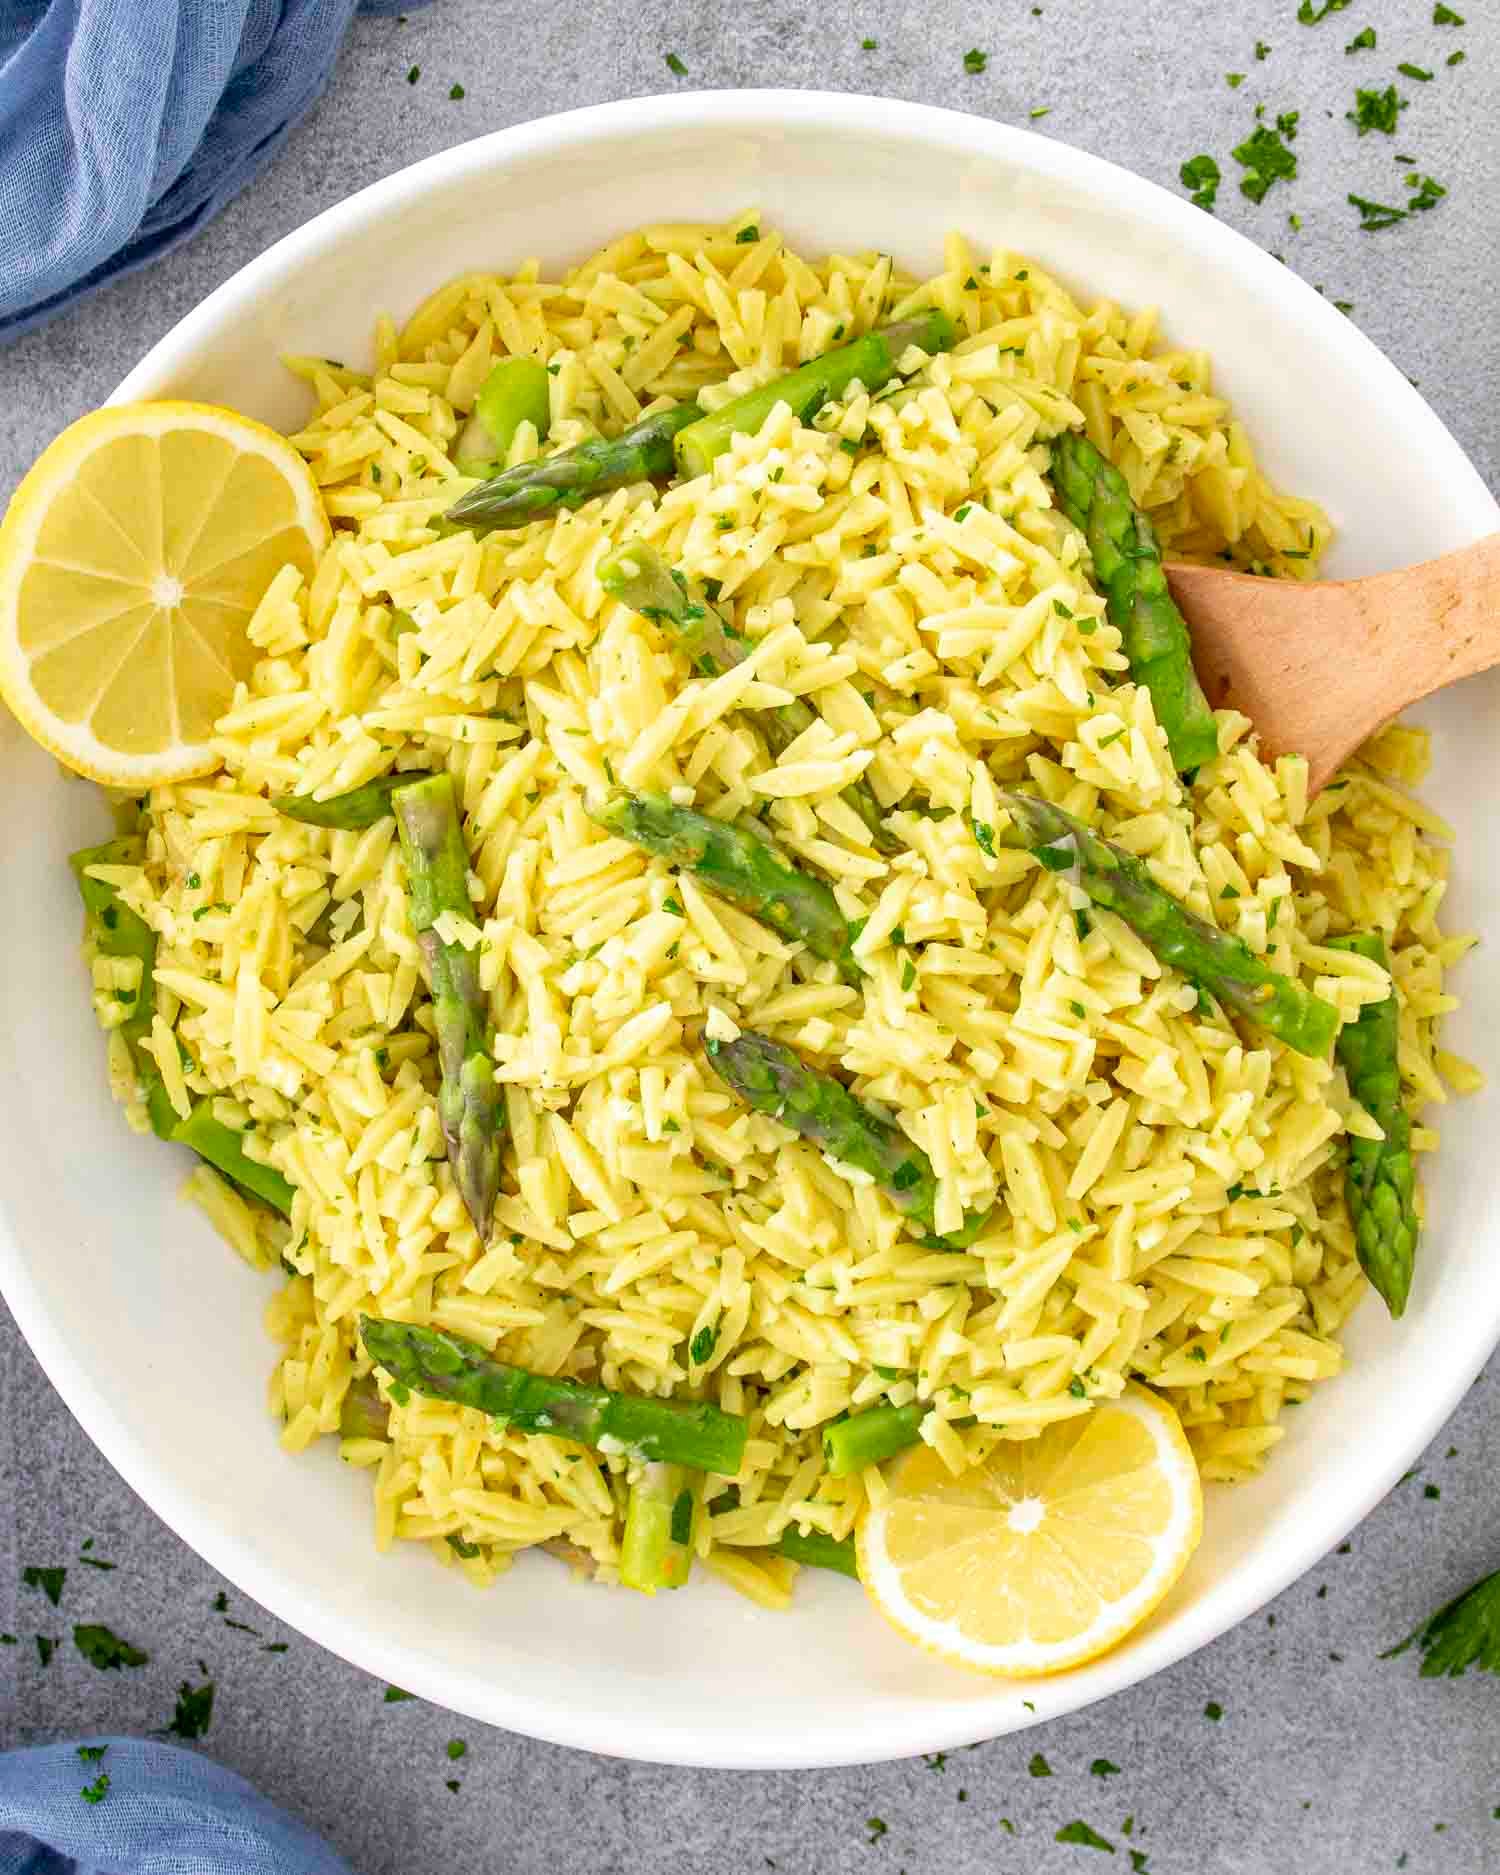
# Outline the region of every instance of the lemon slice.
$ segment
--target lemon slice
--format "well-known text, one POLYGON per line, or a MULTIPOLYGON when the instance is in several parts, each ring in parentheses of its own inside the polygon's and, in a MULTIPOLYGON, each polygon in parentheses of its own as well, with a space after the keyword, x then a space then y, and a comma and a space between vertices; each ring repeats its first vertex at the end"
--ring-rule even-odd
POLYGON ((994 1675, 1038 1675, 1073 1667, 1111 1648, 1146 1617, 1177 1581, 1201 1535, 1201 1485, 1191 1451, 1172 1407, 1142 1387, 1130 1385, 1120 1400, 1099 1402, 1089 1414, 1052 1424, 1035 1441, 1001 1442, 984 1462, 954 1477, 932 1449, 918 1445, 889 1468, 886 1501, 866 1510, 857 1538, 859 1575, 879 1610, 906 1638, 952 1662, 994 1675))
POLYGON ((51 444, 21 483, 0 526, 0 695, 31 735, 66 765, 103 783, 136 790, 209 772, 219 764, 207 739, 257 654, 245 630, 264 589, 287 561, 309 574, 330 533, 317 487, 302 457, 277 433, 230 410, 183 401, 103 408, 71 426, 51 444))

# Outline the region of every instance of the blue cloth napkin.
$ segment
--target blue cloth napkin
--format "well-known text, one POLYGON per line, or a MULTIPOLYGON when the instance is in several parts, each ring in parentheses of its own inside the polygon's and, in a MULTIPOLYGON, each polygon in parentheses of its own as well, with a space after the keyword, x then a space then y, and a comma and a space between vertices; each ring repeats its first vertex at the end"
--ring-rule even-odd
POLYGON ((309 1830, 272 1804, 242 1778, 192 1751, 144 1740, 104 1736, 0 1754, 0 1875, 352 1875, 348 1865, 309 1830), (109 1780, 97 1802, 87 1801, 80 1793, 104 1773, 109 1780), (105 1746, 102 1757, 85 1762, 78 1755, 79 1744, 92 1751, 105 1746))
POLYGON ((342 37, 356 11, 381 14, 414 9, 426 0, 0 0, 0 343, 19 334, 109 281, 136 269, 189 238, 253 178, 324 88, 342 37))

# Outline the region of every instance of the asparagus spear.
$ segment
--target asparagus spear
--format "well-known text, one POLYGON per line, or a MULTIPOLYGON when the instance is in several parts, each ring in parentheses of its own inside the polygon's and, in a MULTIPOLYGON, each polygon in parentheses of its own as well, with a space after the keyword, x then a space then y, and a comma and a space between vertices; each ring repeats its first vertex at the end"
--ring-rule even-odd
POLYGON ((649 416, 612 439, 593 439, 545 458, 508 468, 458 499, 446 514, 447 521, 484 530, 519 527, 555 510, 577 508, 596 496, 641 481, 666 478, 674 471, 673 437, 701 415, 695 404, 684 404, 649 416))
POLYGON ((372 1373, 352 1380, 341 1404, 339 1431, 342 1438, 360 1438, 389 1439, 390 1409, 380 1395, 378 1385, 372 1373))
POLYGON ((431 779, 430 774, 415 771, 389 773, 348 792, 321 801, 307 795, 284 795, 272 797, 272 804, 280 813, 309 825, 342 830, 361 830, 392 814, 391 796, 396 789, 431 779))
POLYGON ((499 1185, 500 1141, 505 1114, 494 1080, 486 996, 480 986, 475 955, 460 944, 445 942, 432 927, 446 911, 469 919, 472 909, 466 884, 467 864, 452 778, 445 772, 398 788, 391 794, 407 869, 410 919, 429 969, 441 1071, 439 1114, 455 1179, 482 1243, 487 1240, 499 1185))
POLYGON ((678 806, 661 796, 640 796, 618 789, 592 811, 594 819, 612 833, 693 872, 705 885, 785 937, 802 941, 813 955, 835 962, 846 981, 857 986, 861 976, 850 951, 850 930, 831 890, 823 882, 786 864, 759 831, 746 824, 724 822, 678 806))
POLYGON ((728 1476, 739 1471, 748 1433, 748 1422, 705 1402, 658 1399, 619 1393, 578 1381, 532 1373, 491 1359, 478 1345, 434 1329, 363 1316, 360 1331, 369 1356, 397 1382, 423 1394, 479 1410, 526 1432, 548 1434, 647 1463, 675 1464, 728 1476))
POLYGON ((870 1174, 900 1212, 932 1242, 944 1248, 964 1248, 973 1242, 988 1219, 988 1212, 969 1217, 959 1231, 941 1238, 933 1237, 937 1179, 927 1155, 893 1122, 855 1098, 841 1081, 810 1068, 792 1049, 752 1030, 744 1030, 732 1043, 708 1039, 705 1045, 710 1064, 725 1082, 756 1111, 775 1118, 840 1161, 870 1174))
POLYGON ((157 939, 150 926, 125 904, 114 886, 87 874, 90 866, 138 864, 141 858, 139 841, 117 840, 72 854, 69 860, 85 909, 89 933, 100 955, 140 960, 141 970, 130 1013, 118 1027, 129 1047, 152 1130, 161 1139, 171 1138, 178 1121, 155 1061, 144 1045, 152 1026, 155 1011, 154 973, 157 939))
POLYGON ((1053 441, 1052 476, 1063 513, 1086 535, 1097 579, 1107 598, 1109 619, 1120 631, 1132 678, 1151 692, 1157 721, 1166 733, 1172 758, 1180 773, 1195 770, 1218 754, 1217 725, 1193 669, 1189 631, 1168 587, 1154 530, 1148 518, 1134 506, 1124 477, 1082 434, 1068 431, 1053 441))
POLYGON ((621 1551, 620 1580, 623 1585, 653 1595, 657 1590, 684 1587, 691 1570, 694 1498, 681 1466, 654 1462, 644 1466, 640 1477, 630 1486, 621 1551))
POLYGON ((1262 961, 1238 938, 1199 918, 1158 885, 1141 859, 1102 837, 1057 806, 1021 792, 1000 791, 1013 825, 997 836, 1007 845, 1027 847, 1051 870, 1070 870, 1091 900, 1120 917, 1160 959, 1232 1009, 1267 1030, 1299 1053, 1312 1056, 1325 1054, 1340 1024, 1336 1009, 1262 961))
POLYGON ((778 402, 788 402, 804 421, 857 380, 873 391, 894 376, 897 360, 912 343, 931 353, 950 348, 957 331, 943 313, 932 310, 836 349, 709 415, 692 402, 649 416, 614 439, 595 439, 538 461, 508 469, 460 498, 446 514, 449 522, 489 529, 521 526, 557 508, 576 508, 595 496, 639 481, 702 473, 728 446, 732 435, 759 427, 778 402))
POLYGON ((883 1404, 829 1424, 824 1428, 823 1445, 829 1471, 835 1477, 846 1476, 887 1458, 917 1442, 920 1424, 929 1408, 925 1404, 914 1401, 904 1406, 883 1404))
POLYGON ((188 1146, 209 1164, 250 1195, 261 1200, 287 1218, 291 1212, 294 1188, 279 1172, 250 1158, 243 1149, 242 1135, 215 1118, 210 1101, 200 1101, 194 1105, 187 1119, 177 1123, 171 1135, 175 1142, 188 1146))
MULTIPOLYGON (((745 661, 751 644, 715 610, 705 594, 691 587, 682 574, 670 568, 653 547, 631 541, 605 555, 595 568, 601 584, 611 595, 674 634, 697 671, 711 677, 745 661)), ((773 754, 779 754, 818 719, 813 708, 798 698, 789 704, 762 713, 762 729, 773 754)), ((878 847, 889 852, 899 847, 883 826, 880 805, 866 783, 855 781, 842 791, 842 797, 858 815, 878 847)))
MULTIPOLYGON (((1403 1102, 1398 1057, 1399 1011, 1394 989, 1381 1002, 1364 1005, 1357 1021, 1342 1026, 1336 1041, 1336 1059, 1344 1067, 1351 1094, 1379 1124, 1385 1136, 1380 1142, 1351 1137, 1348 1143, 1346 1190, 1360 1264, 1395 1318, 1403 1313, 1409 1294, 1420 1227, 1415 1207, 1415 1174, 1410 1142, 1410 1120, 1403 1102)), ((1357 933, 1330 940, 1331 947, 1357 954, 1389 968, 1385 944, 1377 933, 1357 933)))
POLYGON ((836 1571, 857 1580, 858 1572, 854 1539, 836 1540, 817 1530, 800 1531, 793 1525, 787 1525, 774 1547, 779 1554, 801 1564, 836 1571))
POLYGON ((674 440, 678 470, 689 478, 706 473, 715 459, 729 449, 734 434, 757 432, 778 404, 787 403, 801 422, 809 422, 824 405, 841 397, 857 379, 868 392, 879 389, 896 375, 898 360, 912 344, 931 355, 952 348, 958 331, 945 314, 933 309, 894 325, 871 332, 812 361, 788 375, 748 393, 683 429, 674 440))

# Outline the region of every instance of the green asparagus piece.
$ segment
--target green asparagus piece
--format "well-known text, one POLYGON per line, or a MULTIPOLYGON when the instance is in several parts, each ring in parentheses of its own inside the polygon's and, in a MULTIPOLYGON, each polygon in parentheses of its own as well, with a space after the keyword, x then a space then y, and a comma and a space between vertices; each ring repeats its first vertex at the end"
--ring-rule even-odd
MULTIPOLYGON (((596 569, 602 587, 613 596, 674 635, 697 672, 712 677, 745 661, 752 644, 717 612, 705 594, 691 587, 681 573, 671 569, 653 547, 632 541, 603 556, 596 569)), ((801 698, 761 714, 762 728, 773 755, 781 753, 817 720, 816 712, 801 698)), ((855 811, 880 849, 892 852, 900 846, 884 829, 879 802, 865 783, 857 780, 842 791, 842 798, 855 811)))
POLYGON ((579 507, 596 496, 642 481, 666 478, 674 471, 673 437, 701 414, 695 404, 684 404, 653 414, 612 439, 593 439, 547 457, 510 467, 459 498, 446 513, 447 521, 484 530, 524 526, 544 514, 579 507))
MULTIPOLYGON (((1409 1295, 1420 1228, 1415 1206, 1415 1173, 1410 1141, 1410 1120, 1404 1104, 1398 1060, 1399 1010, 1394 988, 1381 1002, 1364 1005, 1357 1020, 1340 1028, 1335 1047, 1336 1060, 1344 1067, 1350 1092, 1385 1132, 1383 1142, 1350 1137, 1346 1173, 1346 1191, 1361 1267, 1396 1319, 1403 1313, 1409 1295)), ((1378 933, 1358 933, 1329 940, 1330 947, 1354 953, 1390 968, 1385 945, 1378 933)))
POLYGON ((934 309, 889 327, 879 329, 834 350, 700 418, 676 435, 675 452, 680 474, 692 478, 706 473, 715 459, 729 448, 734 435, 758 431, 777 404, 787 403, 801 422, 809 422, 824 405, 841 397, 857 379, 868 392, 880 389, 896 374, 898 360, 912 344, 930 354, 951 349, 958 331, 946 315, 934 309))
POLYGON ((432 927, 445 912, 472 918, 466 880, 468 867, 453 781, 446 772, 396 789, 391 796, 406 864, 410 920, 428 965, 441 1070, 439 1114, 454 1177, 482 1243, 488 1239, 499 1183, 504 1109, 494 1080, 487 998, 479 982, 476 954, 457 943, 444 942, 432 927))
POLYGON ((674 1464, 732 1477, 741 1467, 749 1423, 706 1402, 670 1400, 617 1393, 587 1383, 533 1373, 493 1360, 476 1344, 438 1330, 362 1316, 360 1332, 369 1355, 395 1381, 425 1395, 476 1409, 525 1432, 548 1434, 645 1463, 674 1464))
POLYGON ((386 774, 344 794, 321 800, 305 795, 285 795, 272 797, 272 805, 282 814, 306 824, 339 830, 361 830, 392 814, 391 795, 396 789, 432 778, 429 774, 415 771, 386 774))
POLYGON ((973 1242, 987 1221, 989 1212, 968 1217, 961 1229, 941 1238, 933 1237, 937 1179, 927 1155, 893 1122, 855 1098, 841 1081, 810 1068, 791 1048, 753 1031, 745 1030, 732 1042, 706 1041, 708 1061, 722 1079, 756 1111, 775 1118, 840 1161, 870 1174, 894 1205, 929 1241, 942 1248, 964 1248, 973 1242))
POLYGON ((1133 503, 1125 478, 1082 434, 1067 431, 1053 442, 1052 477, 1063 513, 1087 536, 1096 576, 1107 597, 1109 620, 1119 629, 1133 680, 1151 691, 1157 721, 1167 735, 1170 752, 1178 772, 1192 772, 1218 754, 1217 725, 1194 672, 1188 627, 1171 596, 1152 523, 1133 503))
POLYGON ((801 1564, 839 1572, 858 1581, 856 1549, 853 1539, 836 1540, 817 1530, 800 1531, 793 1525, 788 1525, 783 1531, 775 1547, 779 1554, 801 1564))
POLYGON ((157 940, 149 925, 124 903, 113 884, 88 876, 88 867, 100 865, 133 865, 141 862, 140 841, 122 839, 73 853, 69 860, 85 909, 89 933, 100 955, 140 960, 141 973, 130 1012, 118 1029, 128 1044, 153 1132, 160 1138, 170 1139, 178 1122, 156 1063, 143 1045, 150 1034, 155 1011, 154 970, 157 940))
POLYGON ((278 1171, 249 1157, 243 1149, 242 1135, 213 1116, 211 1101, 199 1101, 192 1109, 188 1118, 177 1123, 170 1137, 176 1142, 189 1147, 211 1166, 248 1194, 263 1201, 285 1217, 290 1217, 294 1188, 278 1171))
POLYGON ((475 410, 493 446, 494 453, 503 461, 522 422, 531 421, 541 439, 546 437, 550 423, 549 376, 544 364, 529 356, 513 356, 500 361, 492 369, 478 393, 475 410))
POLYGON ((814 956, 835 962, 846 981, 857 986, 861 976, 850 951, 850 929, 831 890, 823 882, 786 864, 759 831, 746 824, 724 822, 673 804, 663 796, 640 796, 616 789, 592 815, 608 831, 693 872, 708 887, 788 939, 800 940, 814 956))
POLYGON ((352 1380, 341 1403, 339 1431, 342 1438, 356 1438, 389 1439, 390 1408, 381 1397, 374 1375, 370 1374, 352 1380))
POLYGON ((1326 1053, 1340 1024, 1337 1009, 1259 959, 1243 941, 1198 917, 1158 885, 1141 859, 1097 834, 1072 815, 1039 798, 1011 791, 999 792, 1013 825, 997 835, 1005 845, 1029 848, 1050 870, 1071 872, 1091 901, 1122 918, 1156 956, 1233 1010, 1260 1026, 1298 1052, 1313 1057, 1326 1053))
POLYGON ((697 475, 728 447, 732 434, 759 427, 778 402, 788 401, 801 418, 810 419, 823 404, 841 395, 856 378, 872 391, 888 381, 907 347, 914 344, 931 353, 950 348, 957 332, 945 315, 935 310, 853 341, 707 416, 695 402, 650 415, 615 439, 594 439, 554 455, 507 469, 463 496, 446 512, 449 522, 486 529, 518 527, 560 508, 576 508, 598 495, 645 480, 663 479, 678 472, 697 475), (692 437, 684 447, 676 447, 677 437, 692 437))
POLYGON ((846 1476, 894 1455, 918 1441, 920 1423, 929 1409, 924 1403, 914 1401, 904 1406, 883 1404, 829 1424, 824 1428, 823 1445, 829 1471, 834 1477, 846 1476))
POLYGON ((684 1587, 691 1571, 694 1498, 683 1469, 677 1465, 652 1462, 643 1467, 641 1476, 630 1486, 621 1550, 620 1580, 623 1585, 653 1595, 659 1590, 684 1587))
POLYGON ((702 593, 690 589, 684 576, 670 568, 654 547, 631 540, 602 556, 595 571, 604 591, 672 634, 697 672, 712 678, 745 661, 752 644, 722 617, 702 593))

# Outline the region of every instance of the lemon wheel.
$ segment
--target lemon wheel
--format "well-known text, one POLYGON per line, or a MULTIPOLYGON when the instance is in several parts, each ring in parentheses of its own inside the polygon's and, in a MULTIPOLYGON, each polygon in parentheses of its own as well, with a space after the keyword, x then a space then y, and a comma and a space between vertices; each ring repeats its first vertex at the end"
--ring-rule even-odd
POLYGON ((1154 1609, 1178 1579, 1201 1535, 1202 1503, 1198 1469, 1176 1416, 1165 1400, 1133 1384, 1119 1400, 1099 1402, 1089 1414, 1055 1423, 1034 1440, 1000 1443, 983 1463, 954 1476, 931 1448, 918 1445, 889 1468, 885 1500, 867 1510, 858 1532, 859 1575, 876 1606, 909 1640, 953 1662, 993 1675, 1042 1675, 1078 1665, 1114 1646, 1154 1609))
POLYGON ((0 526, 0 694, 32 736, 68 766, 103 783, 137 790, 211 771, 217 763, 209 742, 214 724, 257 655, 246 633, 255 606, 277 572, 290 561, 308 575, 330 534, 318 489, 304 461, 281 435, 234 412, 200 403, 162 402, 105 408, 75 423, 47 449, 20 485, 0 526))

